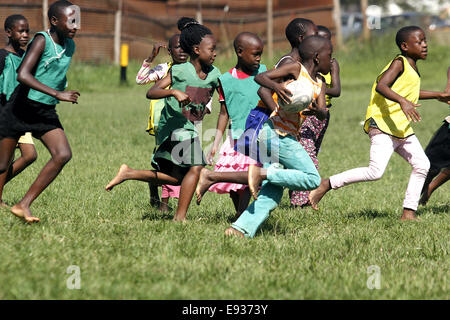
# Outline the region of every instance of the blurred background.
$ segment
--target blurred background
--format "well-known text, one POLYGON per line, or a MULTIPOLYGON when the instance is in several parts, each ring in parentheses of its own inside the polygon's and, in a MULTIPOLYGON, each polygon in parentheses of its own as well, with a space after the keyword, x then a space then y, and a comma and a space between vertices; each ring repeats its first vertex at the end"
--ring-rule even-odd
MULTIPOLYGON (((177 32, 176 23, 181 16, 194 17, 212 30, 218 41, 218 54, 229 58, 233 57, 232 40, 240 31, 250 31, 258 34, 266 44, 265 52, 271 60, 275 52, 287 50, 288 46, 284 33, 286 25, 295 17, 302 17, 310 19, 319 24, 327 26, 333 32, 333 42, 338 49, 345 48, 346 43, 353 40, 361 41, 392 32, 402 26, 414 24, 422 26, 433 40, 444 45, 450 44, 450 0, 269 0, 71 0, 81 7, 82 15, 81 29, 76 35, 77 51, 75 59, 81 61, 103 63, 120 63, 120 48, 122 44, 129 44, 129 58, 141 60, 148 56, 155 42, 166 41, 173 34, 177 32)), ((23 14, 29 21, 32 33, 48 28, 47 9, 53 0, 0 0, 0 20, 3 22, 7 16, 17 13, 23 14)), ((6 34, 0 33, 0 44, 6 43, 6 34)))

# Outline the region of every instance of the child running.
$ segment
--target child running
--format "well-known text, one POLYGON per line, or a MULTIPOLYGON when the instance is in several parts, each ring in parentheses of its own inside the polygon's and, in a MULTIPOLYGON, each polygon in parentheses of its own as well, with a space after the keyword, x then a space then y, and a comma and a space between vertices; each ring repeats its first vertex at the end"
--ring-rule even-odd
MULTIPOLYGON (((25 47, 29 39, 29 25, 27 19, 21 15, 18 14, 7 17, 4 24, 4 28, 8 38, 8 44, 4 49, 0 49, 0 108, 2 108, 10 98, 15 88, 18 84, 17 79, 17 70, 23 57, 24 51, 21 47, 25 47)), ((0 206, 7 208, 8 206, 3 202, 2 197, 4 185, 21 172, 28 166, 36 160, 37 155, 31 133, 29 132, 19 138, 17 145, 22 155, 12 163, 6 172, 0 174, 0 206)))
MULTIPOLYGON (((426 178, 419 203, 423 205, 426 205, 432 193, 438 188, 450 179, 450 116, 447 116, 444 120, 442 125, 433 136, 425 150, 425 152, 430 162, 430 169, 426 178)), ((445 92, 450 93, 450 66, 447 71, 447 84, 445 92)))
POLYGON ((147 93, 147 99, 160 99, 165 98, 165 106, 161 114, 156 137, 159 146, 153 157, 152 164, 157 170, 134 170, 123 163, 116 176, 106 185, 106 190, 110 191, 113 187, 127 180, 136 180, 160 184, 181 185, 180 196, 177 209, 173 221, 184 221, 202 169, 206 163, 195 123, 201 121, 209 111, 206 107, 214 92, 218 88, 220 72, 213 64, 216 56, 216 41, 211 31, 205 26, 198 23, 195 19, 183 17, 178 22, 178 27, 181 32, 180 41, 181 47, 190 57, 189 63, 173 65, 166 77, 156 83, 147 93), (171 89, 166 89, 169 85, 171 89))
POLYGON ((437 99, 443 102, 449 102, 450 93, 425 91, 420 90, 420 75, 416 64, 417 60, 426 59, 428 48, 425 33, 419 26, 408 26, 400 29, 396 35, 396 43, 402 53, 396 57, 385 67, 377 78, 372 88, 371 100, 367 110, 364 128, 371 140, 369 167, 352 169, 323 180, 319 188, 310 193, 309 199, 313 208, 317 210, 319 201, 330 189, 337 189, 352 183, 377 180, 381 178, 392 154, 395 151, 413 167, 403 204, 403 213, 400 220, 416 220, 416 212, 421 191, 430 166, 429 161, 412 129, 410 121, 416 122, 421 120, 420 116, 416 109, 418 99, 437 99))
MULTIPOLYGON (((336 59, 332 57, 331 67, 331 71, 324 75, 322 75, 326 84, 326 98, 327 116, 324 120, 320 120, 313 115, 306 118, 302 125, 300 132, 299 141, 313 161, 318 171, 319 170, 318 159, 318 155, 322 141, 328 126, 330 117, 331 99, 333 97, 339 97, 341 89, 339 71, 339 65, 336 59)), ((309 205, 309 191, 290 191, 290 203, 295 207, 303 207, 309 205)), ((331 33, 329 29, 324 26, 317 26, 318 31, 318 35, 323 37, 331 41, 331 33)))
POLYGON ((54 106, 61 101, 76 103, 80 94, 76 91, 64 91, 67 82, 66 75, 75 47, 73 39, 79 26, 79 7, 73 5, 70 1, 55 1, 49 8, 48 15, 51 26, 49 30, 37 33, 27 49, 22 62, 19 68, 17 78, 20 84, 16 88, 11 98, 2 110, 0 121, 0 173, 7 171, 16 145, 20 136, 27 132, 32 132, 33 136, 41 140, 50 153, 51 157, 25 195, 19 202, 10 209, 13 214, 23 219, 28 223, 39 222, 39 218, 33 216, 29 206, 56 177, 71 158, 71 149, 54 106))
MULTIPOLYGON (((254 166, 249 167, 248 180, 249 187, 255 200, 225 232, 226 235, 234 235, 242 237, 253 237, 260 226, 268 217, 271 211, 275 209, 282 197, 284 187, 296 190, 313 190, 320 184, 320 177, 310 157, 296 139, 301 125, 302 118, 299 112, 287 112, 278 107, 274 97, 270 94, 260 96, 264 103, 272 105, 276 110, 265 123, 258 136, 261 144, 261 150, 267 151, 267 157, 263 154, 259 155, 265 168, 254 166), (262 181, 262 186, 258 195, 258 188, 262 181)), ((302 62, 290 63, 256 76, 255 81, 275 92, 278 98, 288 102, 290 93, 285 87, 286 82, 280 83, 274 80, 304 78, 311 83, 314 89, 314 102, 303 113, 308 115, 315 114, 322 119, 326 116, 325 101, 325 85, 322 81, 319 73, 328 73, 330 70, 332 47, 330 40, 317 36, 311 36, 304 39, 299 46, 299 51, 302 62)))
POLYGON ((203 195, 207 190, 219 193, 229 193, 234 205, 237 215, 241 214, 247 207, 251 197, 247 184, 249 165, 257 165, 256 161, 234 150, 234 145, 245 129, 245 122, 251 110, 260 101, 257 93, 259 86, 253 79, 256 75, 267 70, 266 66, 260 64, 261 56, 263 52, 263 42, 257 35, 249 32, 244 32, 237 35, 233 43, 238 60, 236 66, 220 77, 219 97, 221 108, 218 119, 216 134, 213 146, 206 159, 211 163, 222 140, 223 134, 228 123, 230 123, 229 134, 225 142, 220 149, 220 155, 213 172, 203 167, 196 190, 197 198, 197 204, 199 204, 203 195), (243 184, 232 182, 214 183, 225 180, 229 176, 234 180, 239 179, 243 184))
MULTIPOLYGON (((143 63, 136 77, 137 84, 142 85, 155 82, 165 77, 172 66, 177 64, 184 63, 187 61, 188 56, 181 47, 180 42, 180 34, 175 34, 169 39, 168 46, 168 52, 172 59, 171 62, 159 64, 153 68, 151 68, 151 64, 159 52, 162 47, 166 48, 166 45, 162 43, 155 44, 151 54, 143 63)), ((159 210, 165 212, 169 211, 168 204, 169 197, 179 198, 180 187, 178 186, 162 185, 161 203, 159 200, 158 187, 149 182, 150 200, 150 204, 153 206, 159 205, 159 210)), ((151 100, 147 129, 146 130, 149 134, 154 136, 157 130, 161 112, 164 106, 164 99, 158 100, 151 100)))

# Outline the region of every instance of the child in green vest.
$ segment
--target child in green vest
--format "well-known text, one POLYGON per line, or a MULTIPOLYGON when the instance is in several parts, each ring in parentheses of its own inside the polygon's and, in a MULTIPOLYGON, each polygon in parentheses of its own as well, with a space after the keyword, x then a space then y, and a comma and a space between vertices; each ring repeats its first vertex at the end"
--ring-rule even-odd
POLYGON ((267 70, 266 66, 260 64, 261 57, 263 50, 263 42, 257 35, 247 32, 242 32, 234 39, 234 46, 238 61, 234 68, 220 76, 219 99, 221 103, 221 108, 218 119, 215 139, 212 148, 207 157, 210 164, 221 143, 224 132, 229 122, 229 134, 225 142, 220 149, 220 155, 213 172, 203 167, 196 191, 198 205, 204 193, 209 190, 219 193, 229 193, 232 200, 238 217, 247 207, 251 196, 247 184, 247 173, 249 165, 259 165, 256 161, 234 150, 234 145, 245 129, 246 120, 251 110, 257 105, 259 98, 257 92, 260 86, 253 80, 256 75, 267 70))
MULTIPOLYGON (((17 69, 21 62, 24 52, 22 48, 27 45, 29 38, 29 25, 27 20, 23 15, 16 14, 8 17, 5 21, 4 25, 8 38, 8 44, 4 49, 0 49, 0 108, 2 108, 10 98, 17 84, 17 69)), ((2 197, 4 185, 21 172, 28 166, 36 160, 37 155, 31 134, 29 132, 20 137, 17 146, 21 152, 21 156, 12 162, 7 171, 0 175, 0 206, 7 208, 7 205, 2 201, 2 197)))
MULTIPOLYGON (((188 55, 181 49, 180 40, 180 34, 175 34, 170 38, 167 46, 169 55, 171 56, 172 60, 171 62, 159 64, 152 68, 151 64, 159 52, 161 47, 166 47, 166 45, 162 43, 155 44, 151 54, 143 63, 136 77, 136 84, 143 85, 150 83, 154 83, 165 77, 173 65, 187 62, 188 55)), ((178 186, 162 185, 162 192, 161 196, 162 200, 160 203, 158 192, 158 187, 149 182, 150 200, 150 204, 154 206, 158 205, 160 211, 166 212, 169 210, 168 205, 168 201, 170 197, 175 198, 179 198, 180 187, 178 186)), ((151 135, 155 136, 157 130, 161 112, 165 104, 164 99, 159 99, 157 100, 151 100, 149 113, 148 124, 146 131, 151 135)))
POLYGON ((30 209, 30 205, 39 195, 56 177, 71 158, 71 150, 55 108, 56 104, 62 101, 76 103, 80 94, 76 91, 64 91, 67 83, 66 75, 75 47, 73 39, 79 26, 79 8, 68 1, 61 1, 54 2, 49 8, 48 15, 51 26, 49 30, 37 33, 28 48, 18 71, 17 79, 20 83, 16 88, 11 98, 3 109, 0 119, 0 173, 4 173, 8 169, 10 160, 20 136, 29 131, 44 144, 51 154, 51 158, 42 170, 23 198, 10 209, 13 214, 28 223, 39 222, 39 218, 33 216, 30 209))
POLYGON ((417 220, 415 213, 417 209, 422 188, 429 169, 430 163, 424 151, 411 126, 411 121, 417 122, 421 120, 420 116, 416 109, 418 99, 435 99, 448 103, 450 97, 450 93, 426 91, 419 89, 421 81, 416 62, 427 57, 428 47, 424 31, 418 26, 408 26, 400 29, 396 35, 396 43, 402 53, 395 57, 382 71, 373 84, 370 103, 367 109, 364 130, 369 135, 371 142, 369 167, 351 169, 323 180, 318 188, 310 193, 309 198, 312 207, 317 211, 319 201, 330 189, 337 189, 353 183, 377 180, 381 178, 394 151, 407 161, 413 168, 403 203, 403 213, 400 220, 417 220))
POLYGON ((127 180, 138 180, 160 184, 181 185, 180 196, 177 209, 173 219, 177 221, 184 221, 201 171, 206 162, 201 146, 200 137, 194 124, 202 120, 205 114, 209 113, 207 106, 214 92, 218 88, 220 72, 213 64, 216 56, 216 41, 211 31, 193 19, 183 17, 178 22, 178 27, 181 32, 180 43, 184 51, 190 55, 190 62, 174 65, 166 77, 156 83, 147 93, 147 99, 160 99, 165 98, 165 104, 156 133, 158 148, 153 156, 152 164, 157 170, 135 170, 123 164, 116 175, 105 188, 108 192, 115 186, 127 180))

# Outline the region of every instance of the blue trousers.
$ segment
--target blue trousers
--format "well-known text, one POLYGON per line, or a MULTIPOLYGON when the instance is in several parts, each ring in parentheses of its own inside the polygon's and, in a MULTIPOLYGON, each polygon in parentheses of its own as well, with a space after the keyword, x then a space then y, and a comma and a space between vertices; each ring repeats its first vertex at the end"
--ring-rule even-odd
POLYGON ((253 237, 262 223, 267 219, 271 211, 275 209, 280 202, 282 197, 284 188, 302 191, 316 189, 320 184, 320 176, 313 162, 307 153, 297 140, 293 136, 289 135, 284 137, 277 134, 273 128, 272 122, 269 119, 264 125, 258 136, 261 148, 260 155, 263 162, 264 168, 267 168, 267 179, 263 181, 258 197, 242 214, 237 221, 232 224, 233 228, 241 232, 247 237, 253 237))

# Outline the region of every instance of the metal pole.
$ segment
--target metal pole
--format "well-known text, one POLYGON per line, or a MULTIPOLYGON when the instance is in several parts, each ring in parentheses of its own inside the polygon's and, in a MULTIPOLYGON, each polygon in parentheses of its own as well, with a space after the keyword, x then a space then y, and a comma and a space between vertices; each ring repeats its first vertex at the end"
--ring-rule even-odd
POLYGON ((343 41, 341 25, 341 15, 340 4, 340 0, 333 0, 334 8, 333 16, 335 24, 336 32, 336 41, 338 49, 343 47, 343 41))
POLYGON ((44 30, 47 30, 49 27, 48 22, 49 24, 48 17, 48 0, 43 0, 42 3, 42 15, 43 21, 42 19, 43 25, 44 30))
POLYGON ((268 53, 269 61, 272 61, 273 57, 273 1, 271 0, 267 0, 267 41, 268 53))
POLYGON ((114 42, 114 62, 117 66, 120 62, 120 52, 121 34, 122 14, 123 1, 122 0, 118 0, 118 9, 115 14, 115 21, 114 42))

